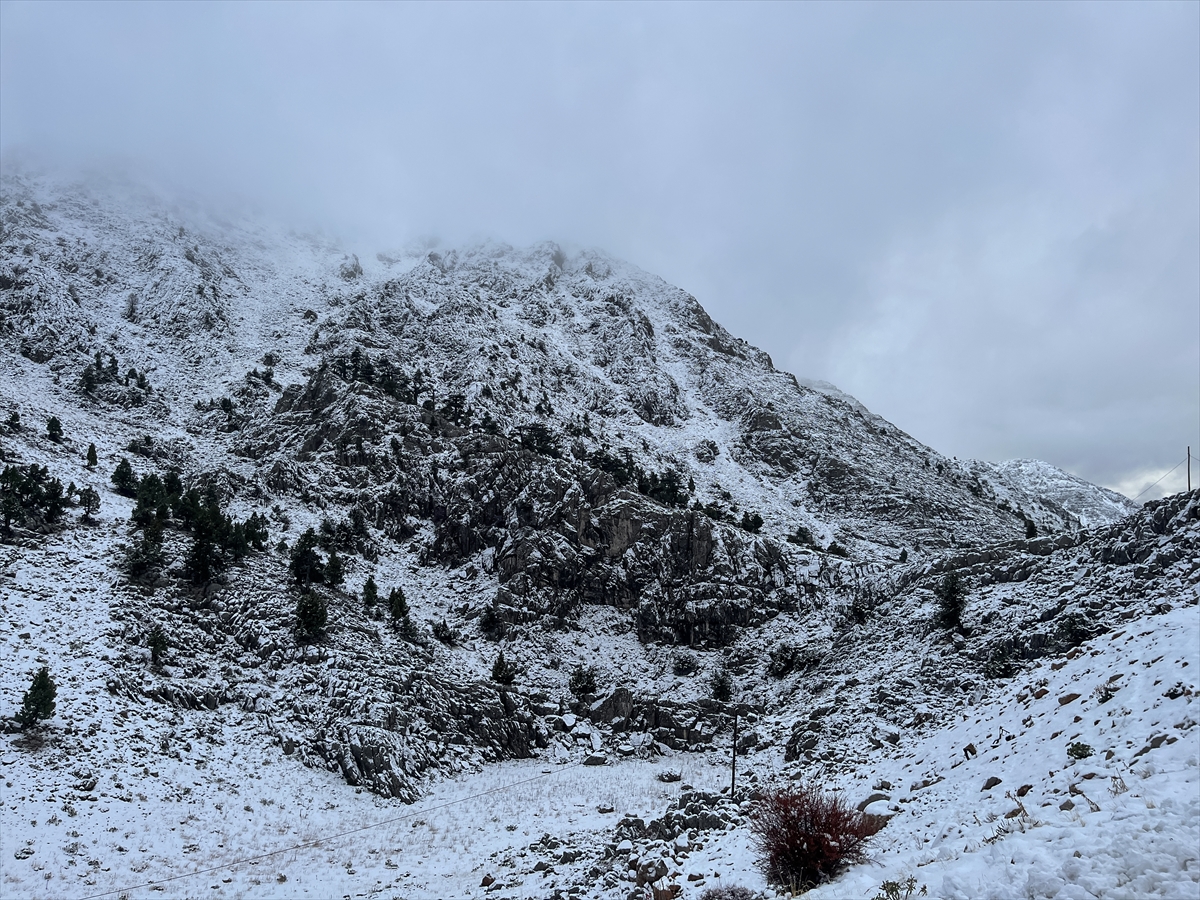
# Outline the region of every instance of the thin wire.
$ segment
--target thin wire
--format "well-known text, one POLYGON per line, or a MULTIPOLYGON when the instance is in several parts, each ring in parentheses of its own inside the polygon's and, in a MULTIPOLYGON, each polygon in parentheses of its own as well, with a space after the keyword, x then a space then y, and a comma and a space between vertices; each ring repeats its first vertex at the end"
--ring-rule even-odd
POLYGON ((232 869, 253 862, 299 850, 314 847, 375 828, 434 812, 454 805, 483 797, 559 774, 563 771, 584 766, 582 762, 571 766, 564 766, 554 771, 542 773, 533 777, 501 786, 473 795, 456 799, 431 807, 291 846, 195 871, 172 876, 123 888, 85 896, 79 900, 94 900, 135 890, 220 871, 232 869))
POLYGON ((1182 465, 1186 462, 1186 458, 1177 463, 1172 469, 1167 472, 1156 481, 1132 499, 1135 501, 1158 484, 1182 465))

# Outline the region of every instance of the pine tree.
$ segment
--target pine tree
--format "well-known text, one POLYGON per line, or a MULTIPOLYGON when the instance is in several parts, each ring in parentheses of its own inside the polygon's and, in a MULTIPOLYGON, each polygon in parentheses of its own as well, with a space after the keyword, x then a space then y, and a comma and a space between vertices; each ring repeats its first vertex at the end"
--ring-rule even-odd
POLYGON ((14 410, 7 419, 7 425, 13 432, 21 430, 21 422, 19 412, 14 410))
POLYGON ((94 443, 89 443, 86 458, 87 468, 95 468, 98 463, 97 451, 94 443))
POLYGON ((160 664, 163 656, 169 646, 165 633, 160 625, 156 625, 149 633, 147 637, 147 645, 151 651, 151 658, 152 664, 156 666, 160 664))
POLYGON ((723 667, 712 676, 710 684, 712 699, 722 702, 727 702, 731 700, 733 696, 733 680, 729 670, 723 667))
POLYGON ((90 487, 85 487, 79 491, 79 503, 83 510, 83 519, 90 522, 93 514, 99 510, 100 506, 100 498, 98 493, 90 487))
POLYGON ((63 438, 63 431, 61 423, 57 418, 52 416, 48 421, 47 426, 47 433, 50 439, 57 443, 61 442, 63 438))
MULTIPOLYGON (((401 588, 397 587, 390 590, 388 599, 389 611, 394 621, 399 621, 405 619, 409 616, 409 607, 405 597, 401 588)), ((364 600, 367 595, 366 588, 364 586, 364 600)), ((369 580, 369 584, 373 585, 373 581, 369 580)))
POLYGON ((325 579, 326 583, 335 588, 341 585, 344 581, 344 566, 341 558, 335 547, 330 552, 326 565, 325 574, 325 579))
MULTIPOLYGON (((372 574, 368 576, 362 590, 362 598, 365 606, 372 609, 378 604, 378 589, 372 574)), ((394 588, 389 599, 397 593, 394 588)))
POLYGON ((123 457, 119 462, 111 477, 111 480, 119 494, 129 497, 135 496, 138 484, 138 478, 127 458, 123 457))
POLYGON ((942 625, 948 628, 958 627, 961 623, 961 616, 965 605, 966 591, 966 586, 957 572, 949 572, 933 591, 939 602, 939 613, 938 617, 942 625))
POLYGON ((305 590, 301 595, 297 603, 297 616, 301 629, 310 637, 317 637, 322 633, 327 623, 328 613, 325 599, 315 591, 305 590))
POLYGON ((493 665, 491 676, 494 681, 503 685, 510 685, 516 680, 517 669, 506 661, 503 651, 501 650, 493 665))
POLYGON ((290 563, 290 570, 297 583, 304 586, 314 583, 322 583, 324 579, 324 564, 317 552, 318 540, 314 529, 310 527, 301 536, 297 541, 291 552, 290 563))
POLYGON ((1032 518, 1025 520, 1025 535, 1026 539, 1032 539, 1037 537, 1038 533, 1037 527, 1032 518))
POLYGON ((42 666, 34 676, 30 688, 23 695, 22 708, 16 716, 23 728, 35 725, 38 721, 50 718, 54 715, 55 709, 56 686, 50 675, 47 666, 42 666))

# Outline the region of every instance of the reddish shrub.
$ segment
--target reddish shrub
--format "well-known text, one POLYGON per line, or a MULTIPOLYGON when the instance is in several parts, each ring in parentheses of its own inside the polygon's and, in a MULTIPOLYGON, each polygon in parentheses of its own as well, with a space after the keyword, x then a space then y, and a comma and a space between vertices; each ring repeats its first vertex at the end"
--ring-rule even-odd
POLYGON ((846 804, 842 798, 810 785, 766 791, 757 804, 751 820, 751 829, 760 857, 760 864, 768 880, 785 887, 808 888, 835 874, 844 866, 865 860, 865 843, 886 824, 886 818, 861 813, 846 804))

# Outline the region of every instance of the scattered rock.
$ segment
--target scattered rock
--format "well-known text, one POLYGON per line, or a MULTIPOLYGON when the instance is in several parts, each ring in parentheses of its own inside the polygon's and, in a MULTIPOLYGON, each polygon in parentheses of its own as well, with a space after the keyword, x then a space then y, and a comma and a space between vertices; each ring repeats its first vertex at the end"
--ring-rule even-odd
POLYGON ((652 858, 640 862, 637 868, 636 882, 639 886, 657 882, 668 874, 669 868, 666 862, 660 858, 652 858))
POLYGON ((874 792, 867 798, 858 804, 857 808, 860 813, 873 803, 881 800, 886 801, 891 799, 888 795, 878 792, 874 792))
POLYGON ((1002 783, 1002 779, 995 776, 991 776, 986 781, 981 791, 987 791, 1002 783))

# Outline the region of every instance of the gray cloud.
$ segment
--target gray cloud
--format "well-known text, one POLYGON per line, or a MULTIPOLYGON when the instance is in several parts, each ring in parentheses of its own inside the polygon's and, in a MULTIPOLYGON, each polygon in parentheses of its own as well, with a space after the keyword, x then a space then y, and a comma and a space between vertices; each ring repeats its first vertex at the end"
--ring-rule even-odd
POLYGON ((250 201, 306 227, 322 225, 367 252, 434 232, 451 243, 485 235, 519 243, 548 238, 607 249, 693 291, 717 318, 799 375, 830 379, 918 437, 959 456, 1043 458, 1097 481, 1137 491, 1200 442, 1200 60, 1197 4, 512 5, 52 4, 5 3, 0 9, 0 139, 6 165, 20 152, 69 164, 114 160, 220 202, 250 201))

